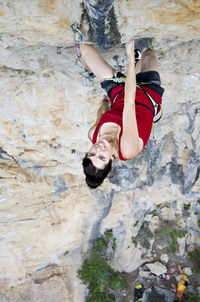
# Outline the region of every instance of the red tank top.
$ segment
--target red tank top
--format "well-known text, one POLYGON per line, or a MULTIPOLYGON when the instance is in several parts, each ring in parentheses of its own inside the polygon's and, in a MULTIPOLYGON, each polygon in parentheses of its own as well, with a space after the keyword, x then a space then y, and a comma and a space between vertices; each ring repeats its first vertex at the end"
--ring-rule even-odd
MULTIPOLYGON (((118 87, 113 88, 111 93, 111 97, 110 101, 112 106, 110 110, 103 114, 94 132, 92 140, 93 144, 96 142, 100 126, 101 127, 104 123, 110 122, 115 123, 121 127, 121 130, 119 136, 119 160, 127 160, 122 156, 121 151, 120 145, 121 141, 121 136, 123 132, 123 125, 122 120, 124 104, 124 91, 121 91, 125 88, 121 86, 116 86, 118 87), (117 93, 121 92, 118 96, 114 102, 113 101, 117 93)), ((147 143, 151 132, 153 121, 153 114, 149 109, 145 107, 145 105, 149 107, 153 110, 153 106, 147 95, 140 88, 136 87, 135 107, 136 113, 136 118, 138 129, 139 136, 143 141, 143 148, 147 143)), ((149 88, 145 86, 141 87, 149 93, 152 97, 157 103, 161 104, 162 102, 161 96, 156 92, 149 88)))

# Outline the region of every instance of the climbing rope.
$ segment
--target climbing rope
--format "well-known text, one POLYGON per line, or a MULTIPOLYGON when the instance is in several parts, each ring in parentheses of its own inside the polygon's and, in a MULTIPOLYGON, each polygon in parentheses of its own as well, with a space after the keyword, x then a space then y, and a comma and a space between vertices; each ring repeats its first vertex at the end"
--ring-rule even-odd
MULTIPOLYGON (((83 58, 81 54, 80 48, 80 44, 83 43, 83 35, 81 31, 77 22, 74 22, 71 26, 73 33, 75 47, 76 49, 77 61, 80 65, 82 69, 81 75, 83 75, 85 82, 86 86, 90 86, 90 84, 93 80, 95 76, 92 72, 88 70, 85 63, 83 58)), ((84 43, 91 44, 93 43, 84 42, 84 43)))

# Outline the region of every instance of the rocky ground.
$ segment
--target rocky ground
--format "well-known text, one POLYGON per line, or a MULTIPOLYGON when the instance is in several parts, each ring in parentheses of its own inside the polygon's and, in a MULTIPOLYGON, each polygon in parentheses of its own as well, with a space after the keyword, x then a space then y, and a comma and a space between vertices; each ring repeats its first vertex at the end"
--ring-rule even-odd
MULTIPOLYGON (((190 267, 194 273, 195 268, 193 263, 184 257, 181 257, 169 255, 170 256, 169 261, 166 265, 167 269, 167 273, 170 275, 170 280, 163 280, 154 274, 151 273, 145 265, 142 267, 142 271, 145 268, 148 273, 148 277, 141 276, 140 272, 141 268, 129 274, 123 274, 126 279, 128 283, 128 289, 126 293, 126 297, 122 300, 128 302, 133 301, 134 293, 134 286, 140 283, 143 283, 146 293, 144 297, 143 301, 147 302, 154 301, 161 301, 172 302, 176 297, 175 291, 172 287, 172 284, 177 284, 177 280, 180 276, 177 265, 180 264, 184 267, 190 267), (152 294, 150 290, 154 287, 158 289, 152 294), (162 301, 158 294, 162 294, 163 296, 162 301)), ((195 294, 200 300, 200 274, 193 273, 188 277, 189 281, 188 294, 195 294)), ((188 299, 184 298, 186 299, 182 301, 188 301, 188 299)))

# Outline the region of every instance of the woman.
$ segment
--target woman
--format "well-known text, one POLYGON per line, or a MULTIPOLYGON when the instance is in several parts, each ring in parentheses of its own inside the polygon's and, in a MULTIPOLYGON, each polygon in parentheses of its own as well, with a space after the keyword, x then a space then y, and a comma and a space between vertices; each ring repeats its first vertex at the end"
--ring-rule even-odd
POLYGON ((83 167, 87 184, 92 188, 98 187, 103 181, 111 169, 113 159, 128 160, 135 158, 144 148, 149 138, 152 127, 154 115, 160 110, 159 106, 162 102, 161 98, 164 90, 160 85, 160 79, 158 65, 156 58, 155 53, 152 49, 147 49, 135 66, 135 62, 134 41, 130 41, 127 46, 128 64, 128 68, 126 77, 122 74, 114 70, 96 51, 91 45, 85 44, 80 44, 80 51, 86 66, 101 82, 101 86, 106 90, 108 97, 103 100, 97 114, 97 118, 95 123, 90 129, 88 133, 89 138, 93 144, 83 160, 83 167), (136 88, 136 81, 140 86, 136 88))

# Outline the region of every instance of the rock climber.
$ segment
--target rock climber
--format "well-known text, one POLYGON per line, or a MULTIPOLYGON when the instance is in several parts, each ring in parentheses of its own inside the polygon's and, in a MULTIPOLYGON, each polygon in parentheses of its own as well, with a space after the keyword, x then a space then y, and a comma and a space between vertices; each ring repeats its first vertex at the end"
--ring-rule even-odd
POLYGON ((108 175, 111 169, 113 160, 118 159, 125 161, 135 158, 144 148, 149 138, 153 123, 153 118, 160 110, 164 90, 161 86, 158 64, 154 49, 148 49, 143 52, 142 57, 140 52, 134 49, 134 42, 132 39, 127 45, 126 49, 128 58, 128 67, 126 76, 112 68, 97 52, 91 45, 83 43, 79 44, 81 56, 87 69, 95 75, 101 82, 101 87, 106 90, 107 96, 102 101, 97 113, 96 123, 89 129, 88 136, 93 145, 84 158, 82 163, 84 172, 86 176, 86 181, 89 187, 94 188, 98 187, 108 175))
POLYGON ((173 283, 172 286, 175 290, 176 289, 177 298, 178 299, 174 301, 177 302, 183 301, 182 300, 183 296, 188 296, 188 294, 186 290, 186 289, 188 285, 188 281, 187 277, 182 269, 180 265, 178 267, 181 274, 181 278, 178 283, 176 288, 175 283, 174 285, 173 283))

